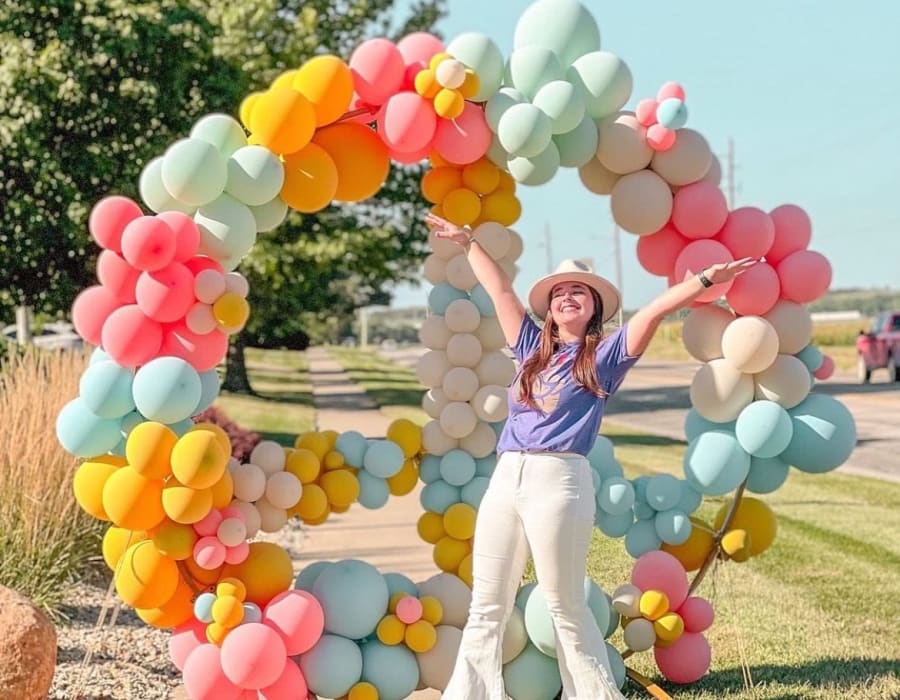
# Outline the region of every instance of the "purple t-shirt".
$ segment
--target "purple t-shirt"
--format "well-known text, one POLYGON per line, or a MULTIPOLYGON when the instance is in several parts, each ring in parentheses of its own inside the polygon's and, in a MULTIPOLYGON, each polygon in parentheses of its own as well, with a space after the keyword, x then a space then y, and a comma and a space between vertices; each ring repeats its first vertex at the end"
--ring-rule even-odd
MULTIPOLYGON (((533 395, 539 411, 520 401, 521 364, 539 348, 541 330, 526 313, 515 344, 512 349, 519 363, 519 370, 508 392, 509 416, 498 441, 497 452, 513 451, 536 452, 568 452, 587 455, 594 443, 602 419, 606 398, 596 396, 575 381, 572 373, 574 361, 581 344, 577 342, 562 344, 551 358, 547 368, 538 377, 533 395)), ((611 396, 621 384, 628 370, 640 357, 629 356, 626 347, 626 325, 601 341, 596 351, 597 375, 600 387, 611 396)))

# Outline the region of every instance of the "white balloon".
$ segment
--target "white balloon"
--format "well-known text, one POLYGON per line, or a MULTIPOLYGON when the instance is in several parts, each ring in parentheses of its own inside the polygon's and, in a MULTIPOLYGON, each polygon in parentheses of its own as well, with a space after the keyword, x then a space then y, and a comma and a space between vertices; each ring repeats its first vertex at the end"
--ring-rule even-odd
POLYGON ((284 469, 286 457, 284 449, 279 443, 269 440, 263 440, 256 445, 252 451, 250 457, 250 462, 259 466, 268 476, 284 469))
POLYGON ((218 327, 218 323, 214 315, 212 305, 202 302, 198 302, 191 307, 185 317, 185 322, 189 330, 199 335, 204 335, 213 331, 218 327))
POLYGON ((481 343, 475 335, 468 333, 459 333, 452 336, 447 345, 447 356, 450 363, 455 366, 473 368, 477 366, 480 361, 483 354, 481 343))
POLYGON ((423 409, 431 418, 435 419, 439 418, 441 412, 447 404, 449 400, 441 387, 435 387, 428 390, 424 395, 422 401, 422 405, 423 409))
POLYGON ((441 386, 444 376, 451 368, 446 352, 442 350, 431 350, 419 358, 416 367, 416 373, 417 377, 422 384, 427 387, 441 386))
POLYGON ((465 291, 469 291, 477 284, 477 280, 470 264, 465 254, 461 253, 447 261, 446 266, 446 277, 448 282, 458 289, 465 291))
POLYGON ((700 415, 710 421, 723 423, 735 420, 743 409, 754 400, 754 383, 751 375, 743 373, 736 369, 725 359, 716 359, 701 367, 695 375, 690 388, 691 403, 700 415))
POLYGON ((194 285, 194 294, 199 301, 208 304, 212 304, 227 291, 227 285, 226 276, 217 270, 213 269, 206 269, 199 272, 195 278, 194 285))
POLYGON ((471 405, 466 402, 451 402, 442 410, 439 421, 442 429, 449 437, 458 439, 463 438, 471 434, 477 425, 478 419, 471 405))
POLYGON ((786 409, 793 408, 803 401, 810 392, 812 385, 812 380, 808 370, 802 361, 792 355, 780 354, 768 368, 754 376, 755 388, 755 398, 760 399, 765 399, 776 402, 786 409))
POLYGON ((442 385, 443 393, 449 401, 468 401, 474 396, 478 389, 480 384, 478 375, 472 369, 460 366, 452 368, 445 374, 442 385))
POLYGON ((457 439, 451 437, 444 432, 439 421, 440 420, 432 420, 424 426, 422 434, 422 442, 426 452, 435 455, 441 456, 458 447, 459 443, 457 439))
POLYGON ((508 393, 505 387, 497 385, 485 385, 478 390, 472 400, 472 404, 476 414, 481 420, 489 422, 498 422, 504 420, 508 414, 508 393))
POLYGON ((471 433, 459 440, 459 447, 467 452, 474 458, 478 459, 490 455, 495 449, 498 440, 497 435, 491 426, 487 422, 479 421, 471 433))
POLYGON ((473 302, 468 299, 457 299, 450 303, 445 311, 444 316, 448 329, 454 333, 474 333, 479 326, 481 318, 478 308, 473 302))
POLYGON ((434 350, 445 350, 448 342, 452 335, 452 331, 447 325, 443 316, 433 314, 427 317, 420 329, 418 334, 421 342, 428 348, 434 350))

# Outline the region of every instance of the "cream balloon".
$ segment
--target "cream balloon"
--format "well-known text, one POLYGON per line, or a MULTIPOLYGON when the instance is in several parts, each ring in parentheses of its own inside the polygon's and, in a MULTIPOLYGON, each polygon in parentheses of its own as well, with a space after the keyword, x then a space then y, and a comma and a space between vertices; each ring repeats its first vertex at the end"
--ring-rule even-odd
POLYGON ((614 592, 612 598, 612 606, 615 611, 624 617, 635 618, 640 616, 640 609, 639 605, 642 592, 638 587, 633 584, 627 583, 619 586, 614 592))
POLYGON ((615 185, 622 176, 607 169, 597 158, 593 158, 584 165, 580 166, 578 170, 581 181, 590 192, 601 195, 609 195, 612 191, 615 185))
POLYGON ((774 401, 786 409, 794 408, 805 399, 811 390, 812 382, 809 371, 803 362, 792 355, 780 354, 768 368, 754 376, 756 398, 774 401))
POLYGON ((726 359, 715 359, 700 368, 694 376, 690 389, 690 398, 694 407, 700 415, 710 421, 722 423, 735 420, 743 409, 754 400, 754 383, 751 375, 745 374, 736 369, 726 359))
POLYGON ((498 422, 504 420, 508 414, 507 388, 497 385, 485 385, 480 388, 472 399, 471 402, 476 414, 481 420, 489 422, 498 422))
POLYGON ((260 467, 267 475, 271 475, 284 469, 285 463, 285 455, 284 448, 277 442, 270 440, 262 440, 252 449, 249 459, 250 462, 260 467))
POLYGON ((803 305, 787 300, 779 300, 775 305, 764 317, 774 327, 779 339, 779 353, 791 355, 798 353, 811 342, 813 327, 810 311, 803 305))
POLYGON ((435 76, 438 83, 444 88, 453 89, 459 88, 465 82, 466 72, 466 66, 461 62, 455 59, 445 59, 439 63, 435 71, 435 76))
POLYGON ((673 147, 665 151, 656 152, 652 159, 650 167, 672 186, 683 186, 702 179, 710 169, 713 155, 708 143, 704 137, 698 132, 688 128, 678 129, 676 142, 673 147))
POLYGON ((506 276, 511 280, 513 280, 518 276, 519 268, 512 260, 502 259, 497 261, 498 265, 503 271, 506 276))
POLYGON ((778 354, 779 342, 775 329, 768 321, 758 316, 743 316, 732 321, 724 331, 721 344, 723 357, 741 372, 754 374, 763 371, 773 363, 778 354))
POLYGON ((439 418, 440 413, 447 404, 449 400, 441 387, 435 387, 430 389, 423 395, 422 404, 423 409, 431 418, 435 419, 439 418))
POLYGON ((514 229, 507 229, 510 235, 510 239, 509 248, 504 257, 506 259, 513 262, 517 260, 522 255, 524 243, 522 238, 514 229))
POLYGON ((284 509, 289 509, 296 505, 302 495, 302 485, 300 481, 292 472, 281 471, 270 475, 267 481, 265 494, 265 498, 273 507, 284 509))
POLYGON ((506 340, 498 320, 493 317, 484 317, 481 321, 474 333, 481 343, 484 352, 489 352, 499 350, 506 346, 506 340))
POLYGON ((442 383, 443 392, 449 401, 469 401, 475 394, 481 384, 477 374, 470 368, 460 366, 451 368, 446 374, 442 383))
POLYGON ((524 649, 528 642, 528 637, 523 614, 521 610, 516 606, 512 606, 512 611, 505 627, 503 635, 502 650, 502 663, 505 664, 517 657, 524 649))
POLYGON ((236 508, 244 515, 246 528, 246 536, 248 540, 252 538, 261 530, 261 516, 259 511, 254 504, 238 499, 234 499, 229 506, 236 508))
POLYGON ((477 279, 465 254, 461 253, 447 261, 446 266, 446 276, 447 280, 450 284, 458 289, 465 291, 471 290, 477 283, 477 279))
POLYGON ((422 443, 426 452, 436 455, 441 456, 457 448, 459 444, 458 440, 447 435, 441 427, 439 420, 432 420, 423 427, 422 436, 422 443))
POLYGON ((447 280, 446 269, 446 260, 435 253, 432 253, 426 257, 423 265, 424 271, 423 273, 426 280, 433 285, 437 285, 447 280))
POLYGON ((720 185, 722 177, 721 161, 713 154, 712 156, 710 168, 707 172, 701 179, 705 181, 711 182, 716 185, 720 185))
POLYGON ((459 447, 469 453, 472 457, 477 459, 490 455, 495 449, 497 442, 497 435, 488 423, 479 421, 471 433, 460 440, 459 447))
POLYGON ((428 316, 423 323, 419 330, 418 336, 423 345, 432 350, 445 350, 448 342, 453 333, 446 323, 446 316, 433 314, 428 316))
POLYGON ((233 493, 235 498, 248 502, 254 502, 264 495, 266 487, 266 474, 260 467, 251 463, 234 465, 230 470, 233 484, 233 493))
POLYGON ((507 386, 513 381, 516 371, 513 361, 503 353, 499 351, 485 352, 483 357, 476 367, 475 372, 481 385, 495 384, 502 386, 507 386))
POLYGON ((629 622, 625 628, 623 633, 623 637, 625 644, 628 648, 638 652, 646 651, 653 647, 656 640, 656 633, 652 622, 643 618, 637 618, 629 622))
POLYGON ((286 510, 278 507, 269 502, 265 497, 256 501, 254 505, 259 513, 260 519, 260 525, 259 529, 264 532, 271 533, 279 532, 287 522, 288 518, 286 510))
POLYGON ((648 235, 661 229, 669 220, 672 214, 673 196, 669 185, 653 171, 645 169, 622 176, 613 187, 610 202, 612 213, 616 222, 625 230, 638 235, 648 235))
POLYGON ((435 254, 444 260, 448 260, 460 254, 462 248, 459 244, 447 239, 438 238, 433 232, 429 232, 428 239, 428 244, 435 254))
POLYGON ((427 387, 433 387, 441 385, 446 374, 451 368, 446 352, 442 350, 431 350, 420 357, 416 365, 416 373, 417 377, 422 384, 427 387))
POLYGON ((682 325, 682 337, 685 347, 692 357, 702 362, 706 362, 722 357, 722 338, 725 330, 736 317, 728 309, 711 304, 692 309, 682 325))
POLYGON ((471 602, 471 591, 463 581, 454 575, 443 573, 439 573, 418 584, 419 597, 431 596, 438 599, 443 609, 442 624, 449 625, 462 629, 466 623, 471 602))
POLYGON ((449 437, 459 439, 463 438, 471 434, 477 425, 478 419, 471 405, 466 402, 458 402, 454 401, 447 404, 442 411, 439 419, 441 428, 449 437))
POLYGON ((452 336, 448 342, 447 349, 447 356, 452 366, 473 368, 477 366, 481 359, 483 354, 481 344, 477 337, 473 334, 467 333, 459 333, 452 336))
POLYGON ((416 653, 415 657, 419 668, 420 684, 421 688, 433 688, 439 691, 443 691, 449 682, 459 650, 462 636, 462 632, 458 627, 442 624, 436 626, 437 640, 433 647, 425 652, 416 653))
POLYGON ((498 260, 506 256, 510 249, 511 243, 511 235, 509 230, 504 226, 496 222, 485 222, 478 226, 473 233, 473 237, 492 259, 498 260))
POLYGON ((472 333, 476 331, 479 326, 481 319, 480 313, 477 306, 471 301, 467 299, 457 299, 450 303, 445 311, 444 318, 448 329, 454 333, 472 333))
POLYGON ((642 170, 650 164, 654 152, 646 140, 646 128, 639 123, 633 112, 624 111, 603 120, 599 127, 599 143, 596 155, 597 160, 609 171, 622 175, 642 170))

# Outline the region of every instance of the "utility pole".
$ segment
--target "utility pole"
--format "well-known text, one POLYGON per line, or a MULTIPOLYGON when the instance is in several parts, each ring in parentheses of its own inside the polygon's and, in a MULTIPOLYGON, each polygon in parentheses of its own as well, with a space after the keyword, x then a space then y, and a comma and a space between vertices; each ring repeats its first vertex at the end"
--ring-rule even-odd
POLYGON ((735 179, 734 175, 735 165, 734 142, 733 138, 729 136, 728 143, 726 170, 726 181, 728 204, 729 210, 735 209, 735 179))

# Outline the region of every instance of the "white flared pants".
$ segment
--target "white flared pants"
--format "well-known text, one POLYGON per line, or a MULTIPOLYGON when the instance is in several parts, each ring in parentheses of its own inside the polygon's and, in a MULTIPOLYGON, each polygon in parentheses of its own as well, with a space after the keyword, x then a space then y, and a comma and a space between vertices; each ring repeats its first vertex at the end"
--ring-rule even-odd
POLYGON ((605 641, 584 599, 584 581, 587 552, 592 533, 595 509, 593 483, 587 458, 577 454, 505 452, 501 456, 478 511, 474 540, 472 602, 452 676, 442 696, 443 700, 506 700, 502 674, 502 638, 530 550, 539 584, 546 600, 557 637, 557 652, 565 700, 623 700, 613 681, 605 641))

